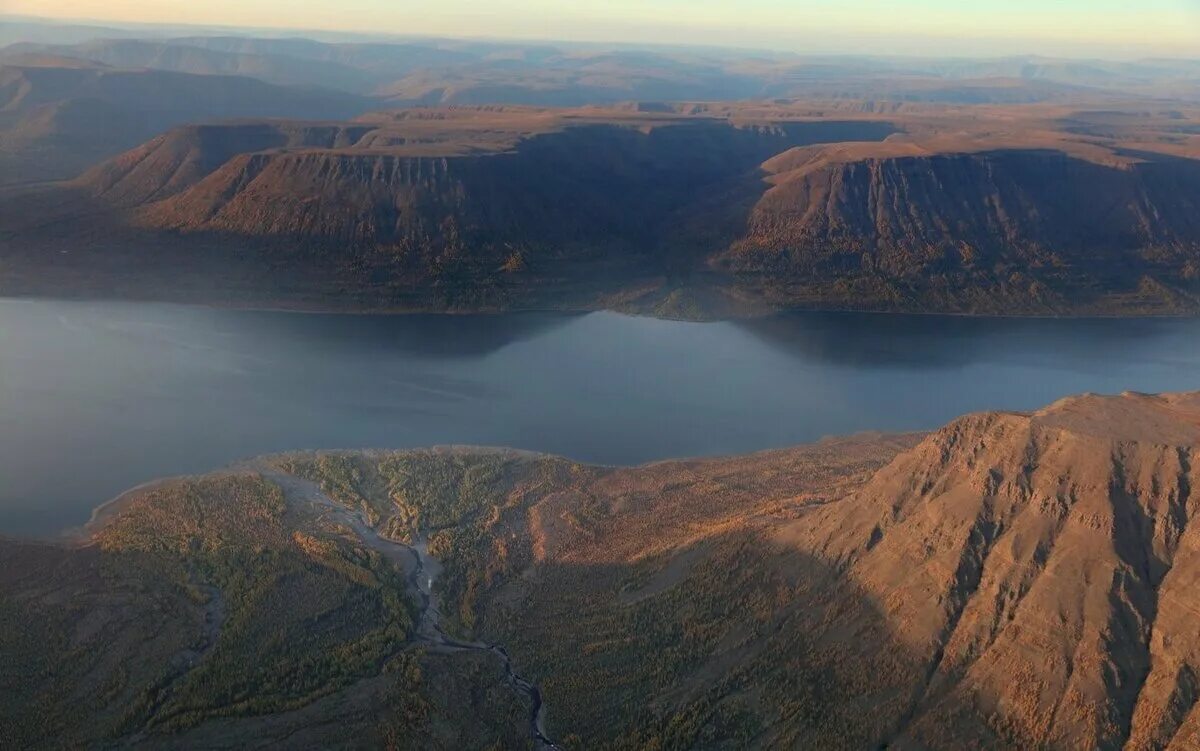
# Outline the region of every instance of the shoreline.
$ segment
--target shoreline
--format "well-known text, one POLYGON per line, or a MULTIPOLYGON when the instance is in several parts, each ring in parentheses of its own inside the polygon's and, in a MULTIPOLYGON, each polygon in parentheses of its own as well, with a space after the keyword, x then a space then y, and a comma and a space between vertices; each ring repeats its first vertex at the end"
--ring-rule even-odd
POLYGON ((1036 313, 1005 313, 841 307, 829 306, 761 307, 742 315, 683 317, 658 314, 620 307, 598 305, 564 306, 516 306, 509 308, 454 309, 431 307, 366 307, 244 304, 218 301, 186 301, 134 296, 77 295, 53 296, 6 291, 0 287, 0 302, 153 305, 199 310, 298 315, 402 317, 406 316, 469 317, 494 317, 528 315, 554 315, 576 317, 599 313, 680 323, 732 323, 764 320, 776 317, 796 315, 853 315, 879 317, 910 317, 1021 321, 1200 320, 1200 309, 1187 313, 1124 312, 1036 313))
POLYGON ((740 453, 732 453, 671 457, 632 464, 610 464, 577 460, 565 455, 510 447, 464 444, 437 444, 423 447, 393 448, 312 449, 269 453, 237 460, 205 472, 161 476, 144 481, 125 490, 93 507, 86 522, 44 535, 16 535, 0 532, 0 540, 42 544, 71 548, 87 547, 93 544, 95 533, 144 493, 175 483, 209 477, 248 474, 266 476, 281 472, 278 462, 292 458, 331 456, 360 456, 378 458, 386 455, 423 453, 466 456, 488 456, 503 455, 518 459, 556 459, 585 467, 606 470, 634 470, 654 468, 675 464, 715 463, 765 458, 773 454, 784 454, 817 446, 826 446, 843 442, 905 440, 918 441, 932 431, 909 431, 889 432, 866 430, 844 435, 823 436, 813 441, 740 453))
POLYGON ((48 541, 52 542, 57 541, 69 547, 85 547, 94 543, 94 533, 103 528, 108 521, 115 516, 142 494, 175 482, 182 481, 200 475, 179 475, 152 479, 132 487, 107 500, 93 508, 88 520, 82 525, 66 528, 54 539, 48 541))
MULTIPOLYGON (((826 435, 811 441, 738 453, 723 453, 662 458, 633 464, 612 464, 577 460, 563 454, 510 447, 469 444, 435 444, 421 447, 399 448, 360 448, 306 449, 267 453, 235 460, 206 472, 162 476, 144 481, 125 490, 92 508, 87 521, 46 536, 0 534, 0 540, 85 548, 93 543, 94 534, 142 494, 173 483, 214 476, 253 474, 265 477, 282 471, 280 464, 291 458, 333 456, 359 456, 375 458, 400 454, 434 454, 468 456, 506 456, 516 459, 555 459, 586 467, 607 470, 634 470, 655 468, 673 464, 700 464, 759 459, 817 447, 866 442, 905 442, 915 445, 940 428, 928 430, 892 431, 864 430, 846 434, 826 435)), ((966 412, 947 422, 987 415, 1035 416, 1075 400, 1089 398, 1111 399, 1200 395, 1200 391, 1151 393, 1125 390, 1114 393, 1081 392, 1065 396, 1037 409, 1025 410, 989 409, 966 412)))
POLYGON ((379 457, 395 454, 422 453, 473 456, 505 455, 518 459, 556 459, 588 467, 609 470, 631 470, 677 463, 717 462, 765 456, 838 441, 883 440, 922 436, 929 431, 882 432, 878 431, 860 431, 849 435, 825 436, 810 442, 740 453, 671 457, 632 464, 610 464, 577 460, 565 455, 511 447, 467 444, 443 444, 406 448, 357 448, 307 449, 268 453, 236 460, 206 472, 159 476, 139 483, 92 507, 87 521, 44 535, 16 535, 0 532, 0 539, 73 548, 86 547, 93 544, 93 535, 141 495, 170 484, 207 477, 242 474, 255 474, 264 476, 281 471, 277 462, 297 457, 352 456, 379 457))

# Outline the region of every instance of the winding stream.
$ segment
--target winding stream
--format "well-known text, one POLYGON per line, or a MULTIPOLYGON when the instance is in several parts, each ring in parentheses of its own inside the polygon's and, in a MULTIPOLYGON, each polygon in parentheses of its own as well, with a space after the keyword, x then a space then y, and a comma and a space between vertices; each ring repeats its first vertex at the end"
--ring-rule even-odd
POLYGON ((354 511, 329 498, 317 484, 286 473, 260 470, 263 476, 279 485, 288 501, 307 503, 326 509, 336 520, 351 528, 364 544, 408 571, 409 585, 418 597, 421 606, 414 641, 445 651, 477 651, 488 652, 498 657, 503 665, 508 683, 515 691, 527 697, 530 703, 529 728, 536 749, 562 751, 547 734, 545 728, 545 710, 539 688, 516 671, 507 649, 501 644, 461 641, 447 634, 442 626, 433 585, 441 571, 441 564, 428 553, 428 540, 424 534, 419 534, 410 545, 383 537, 369 524, 361 511, 354 511))

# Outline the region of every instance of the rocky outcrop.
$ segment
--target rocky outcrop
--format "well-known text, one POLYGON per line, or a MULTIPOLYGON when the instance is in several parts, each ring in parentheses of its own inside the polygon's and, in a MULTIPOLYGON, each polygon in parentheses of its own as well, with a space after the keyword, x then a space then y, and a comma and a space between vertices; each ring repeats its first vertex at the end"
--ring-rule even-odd
POLYGON ((746 235, 717 261, 723 267, 752 278, 768 276, 776 286, 830 282, 882 286, 897 290, 908 285, 931 296, 991 291, 999 304, 1015 298, 1048 310, 1063 309, 1099 293, 1132 292, 1146 279, 1179 289, 1195 289, 1200 276, 1200 161, 1145 153, 1104 164, 1057 150, 1006 150, 840 159, 810 149, 783 155, 766 165, 776 170, 770 188, 751 212, 746 235))
MULTIPOLYGON (((756 108, 649 106, 560 110, 499 106, 414 109, 370 114, 348 123, 240 122, 180 127, 96 167, 70 186, 89 197, 88 205, 66 220, 31 222, 53 237, 16 238, 21 249, 42 241, 96 247, 93 236, 112 237, 111 224, 130 235, 116 251, 137 263, 139 247, 202 247, 216 242, 251 267, 288 270, 320 297, 347 291, 368 295, 383 307, 439 306, 432 282, 449 279, 461 307, 530 305, 587 308, 613 300, 642 311, 699 307, 699 316, 783 306, 993 314, 1179 314, 1200 311, 1200 160, 1149 117, 1128 134, 1131 143, 1072 135, 1043 120, 1030 132, 942 132, 919 120, 903 135, 893 123, 875 119, 830 120, 811 112, 788 118, 784 105, 756 108), (515 283, 520 291, 500 299, 480 290, 515 283)), ((226 268, 229 260, 181 249, 192 267, 226 268)))
POLYGON ((668 119, 658 122, 560 124, 545 129, 534 116, 528 129, 512 128, 482 153, 406 130, 423 124, 420 120, 334 125, 264 123, 182 127, 88 172, 78 183, 92 194, 116 205, 133 209, 139 225, 152 228, 272 238, 340 251, 350 248, 382 249, 410 258, 448 252, 497 261, 517 250, 529 256, 590 255, 617 248, 614 262, 633 256, 652 266, 652 251, 675 238, 682 218, 693 218, 707 199, 754 175, 760 161, 793 144, 852 135, 886 135, 892 128, 880 123, 790 123, 744 126, 708 119, 668 119))
POLYGON ((795 529, 801 546, 830 561, 876 603, 896 635, 928 664, 928 679, 920 684, 894 737, 919 746, 944 738, 966 708, 987 719, 993 738, 1020 739, 1041 748, 1189 748, 1200 739, 1200 717, 1195 680, 1200 664, 1197 586, 1200 575, 1200 497, 1192 493, 1200 479, 1200 395, 1157 397, 1131 394, 1112 398, 1088 396, 1067 400, 1035 414, 986 414, 959 419, 893 461, 853 496, 815 512, 795 529))

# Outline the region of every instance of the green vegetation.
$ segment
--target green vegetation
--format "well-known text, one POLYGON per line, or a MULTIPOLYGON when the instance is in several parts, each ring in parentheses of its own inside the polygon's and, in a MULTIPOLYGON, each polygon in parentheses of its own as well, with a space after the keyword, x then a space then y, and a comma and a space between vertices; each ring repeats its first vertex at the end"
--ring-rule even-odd
POLYGON ((437 589, 450 630, 470 635, 476 624, 479 593, 516 569, 509 540, 497 530, 524 522, 510 520, 507 515, 522 508, 526 489, 555 487, 585 470, 569 462, 552 458, 523 458, 504 453, 468 454, 448 452, 403 452, 374 457, 346 454, 331 454, 285 459, 282 466, 288 471, 318 483, 328 496, 353 508, 362 508, 387 536, 409 541, 419 533, 428 534, 429 551, 443 566, 437 589))
MULTIPOLYGON (((317 483, 331 498, 364 514, 386 536, 424 541, 443 567, 436 584, 445 629, 505 644, 521 672, 541 688, 551 734, 569 749, 795 748, 838 738, 850 749, 878 736, 879 725, 900 712, 915 670, 862 597, 838 584, 826 569, 775 550, 754 531, 726 524, 731 511, 761 507, 758 464, 630 470, 591 469, 553 458, 446 450, 369 454, 298 455, 274 460, 284 470, 317 483), (835 631, 854 631, 866 648, 827 637, 835 631), (867 706, 877 710, 871 722, 861 720, 867 706)), ((4 584, 32 604, 0 597, 0 654, 22 655, 13 667, 0 666, 0 686, 14 688, 12 706, 0 710, 0 730, 17 739, 60 737, 83 743, 165 735, 183 743, 270 733, 300 745, 324 745, 341 722, 380 748, 527 748, 528 706, 506 681, 500 661, 485 652, 424 652, 410 637, 415 612, 406 600, 403 573, 317 505, 291 504, 272 482, 250 473, 173 483, 146 492, 115 514, 87 549, 46 548, 72 589, 102 596, 47 600, 30 582, 4 584), (78 625, 106 612, 110 622, 81 636, 78 625), (68 708, 92 702, 76 725, 68 708)), ((830 464, 825 452, 781 462, 769 483, 840 483, 890 454, 872 448, 830 464)))
POLYGON ((122 729, 128 731, 145 726, 172 729, 193 726, 212 716, 267 713, 300 706, 376 671, 381 662, 402 647, 412 620, 403 598, 403 575, 374 552, 363 550, 333 537, 319 539, 286 529, 284 497, 278 488, 259 477, 233 476, 182 484, 150 493, 133 512, 120 515, 98 538, 103 549, 118 557, 130 552, 146 553, 189 594, 208 586, 221 601, 212 605, 210 617, 222 620, 219 636, 200 664, 182 676, 165 676, 162 683, 148 687, 128 710, 122 729))
POLYGON ((363 735, 390 749, 485 747, 501 739, 505 748, 519 748, 524 741, 526 708, 506 684, 494 657, 434 656, 413 652, 409 636, 414 613, 405 595, 403 571, 305 509, 288 506, 278 486, 256 475, 232 475, 169 483, 142 494, 117 511, 88 548, 75 550, 43 545, 0 544, 0 560, 25 567, 9 566, 0 586, 0 682, 7 698, 0 710, 0 737, 26 748, 56 737, 71 746, 149 735, 184 734, 217 717, 240 723, 314 706, 321 697, 359 696, 372 710, 354 719, 363 735), (482 722, 463 729, 455 727, 464 700, 482 722))
MULTIPOLYGON (((530 512, 551 493, 573 492, 572 501, 553 516, 584 541, 612 532, 613 507, 654 496, 600 485, 607 472, 556 460, 448 452, 408 452, 368 457, 340 454, 289 458, 288 470, 312 479, 343 504, 368 509, 381 527, 403 538, 428 532, 429 550, 444 566, 437 588, 448 626, 507 645, 517 665, 541 687, 555 736, 566 748, 646 749, 739 748, 752 743, 787 749, 838 736, 846 749, 868 742, 884 719, 864 723, 858 714, 871 702, 880 709, 879 718, 894 716, 915 670, 857 592, 837 590, 828 570, 782 558, 753 533, 728 533, 660 555, 582 565, 535 560, 530 512), (841 644, 821 640, 838 622, 865 632, 871 645, 870 659, 841 644), (536 585, 522 585, 533 569, 536 585)), ((699 494, 678 506, 679 519, 650 517, 647 543, 705 523, 706 515, 727 513, 719 488, 686 474, 663 486, 668 493, 699 494)), ((801 458, 794 467, 828 482, 843 476, 865 477, 864 466, 878 466, 880 456, 846 457, 817 471, 801 458)), ((621 532, 633 530, 627 514, 621 532)))

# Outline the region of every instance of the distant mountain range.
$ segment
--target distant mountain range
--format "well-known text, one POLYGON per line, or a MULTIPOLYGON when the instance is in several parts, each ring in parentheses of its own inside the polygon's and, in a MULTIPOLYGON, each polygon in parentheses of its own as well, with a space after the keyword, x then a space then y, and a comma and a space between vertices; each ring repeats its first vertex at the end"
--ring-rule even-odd
POLYGON ((1183 60, 1149 60, 1130 62, 1023 57, 982 60, 813 56, 663 48, 644 50, 615 47, 429 40, 327 43, 306 39, 199 36, 161 39, 101 38, 67 44, 16 43, 2 49, 0 61, 19 62, 35 55, 78 59, 120 68, 150 68, 184 73, 247 75, 275 84, 318 86, 377 96, 398 104, 469 104, 494 103, 575 106, 636 99, 705 100, 784 97, 799 98, 878 98, 965 103, 1015 103, 1072 99, 1104 92, 1143 97, 1170 96, 1196 99, 1200 94, 1200 62, 1183 60))
POLYGON ((24 58, 28 64, 0 66, 0 185, 71 178, 97 161, 134 146, 175 125, 235 117, 338 118, 352 117, 371 106, 366 98, 334 91, 283 87, 245 76, 192 74, 153 69, 119 69, 73 59, 37 56, 24 58))
POLYGON ((19 43, 0 49, 0 186, 2 290, 9 293, 129 295, 249 304, 398 310, 615 307, 665 315, 710 316, 794 306, 985 313, 1179 313, 1200 310, 1200 177, 1200 64, 1187 60, 1077 61, 1029 57, 988 60, 810 57, 711 50, 614 48, 442 40, 323 42, 305 38, 193 37, 19 43))

